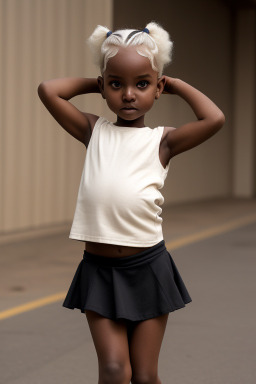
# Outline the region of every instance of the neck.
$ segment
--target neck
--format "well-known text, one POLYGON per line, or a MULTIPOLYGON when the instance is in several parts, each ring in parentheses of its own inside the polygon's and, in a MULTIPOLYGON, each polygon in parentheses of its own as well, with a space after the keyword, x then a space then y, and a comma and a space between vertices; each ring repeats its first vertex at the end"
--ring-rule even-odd
POLYGON ((134 120, 125 120, 117 116, 117 121, 113 124, 115 125, 123 127, 134 127, 141 128, 145 127, 144 120, 144 115, 134 120))

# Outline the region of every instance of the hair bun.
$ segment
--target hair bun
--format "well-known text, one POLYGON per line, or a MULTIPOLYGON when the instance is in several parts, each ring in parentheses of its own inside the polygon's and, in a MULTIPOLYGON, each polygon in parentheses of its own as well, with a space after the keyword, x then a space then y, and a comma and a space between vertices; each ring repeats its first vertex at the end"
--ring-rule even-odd
POLYGON ((108 28, 104 26, 98 25, 95 29, 91 36, 88 39, 88 44, 92 52, 93 58, 94 63, 97 65, 101 65, 101 48, 103 43, 106 39, 109 32, 111 32, 109 35, 112 33, 109 28, 108 28))
POLYGON ((162 26, 155 22, 150 22, 150 23, 146 25, 146 27, 149 31, 150 35, 155 41, 158 47, 159 55, 159 61, 163 62, 165 66, 166 65, 171 62, 172 57, 173 43, 170 38, 170 36, 168 32, 161 27, 162 26))

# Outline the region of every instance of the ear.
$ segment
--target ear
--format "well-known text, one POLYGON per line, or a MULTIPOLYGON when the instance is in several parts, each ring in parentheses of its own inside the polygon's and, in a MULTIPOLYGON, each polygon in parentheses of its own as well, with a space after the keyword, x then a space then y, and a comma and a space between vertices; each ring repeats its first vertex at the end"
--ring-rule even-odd
POLYGON ((166 80, 165 81, 165 76, 161 76, 158 80, 156 93, 155 98, 156 99, 158 99, 162 93, 163 92, 166 80))
POLYGON ((103 98, 105 99, 104 88, 104 80, 102 76, 99 76, 97 79, 98 84, 100 92, 103 98))

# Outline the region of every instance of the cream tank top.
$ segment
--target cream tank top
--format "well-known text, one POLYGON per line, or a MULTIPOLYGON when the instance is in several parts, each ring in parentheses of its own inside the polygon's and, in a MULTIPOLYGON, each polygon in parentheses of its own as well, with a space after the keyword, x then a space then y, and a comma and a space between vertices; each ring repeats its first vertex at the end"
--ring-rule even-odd
POLYGON ((69 238, 78 240, 137 247, 147 247, 152 246, 163 240, 161 210, 164 199, 160 191, 167 175, 170 163, 164 169, 159 158, 159 147, 164 127, 149 128, 119 127, 101 117, 96 122, 86 153, 84 166, 80 183, 74 217, 69 238))

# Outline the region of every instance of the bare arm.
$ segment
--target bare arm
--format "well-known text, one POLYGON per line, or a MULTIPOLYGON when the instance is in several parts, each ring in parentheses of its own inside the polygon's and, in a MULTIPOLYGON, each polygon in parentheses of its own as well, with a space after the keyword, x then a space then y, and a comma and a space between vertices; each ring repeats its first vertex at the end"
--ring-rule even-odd
POLYGON ((181 97, 190 105, 198 120, 186 124, 176 129, 170 130, 166 136, 166 140, 170 153, 170 158, 178 154, 194 147, 205 141, 217 132, 223 125, 225 121, 224 113, 206 96, 198 90, 181 80, 172 78, 165 76, 165 80, 164 93, 170 93, 175 94, 181 97))
POLYGON ((56 120, 67 132, 87 146, 90 138, 93 127, 98 118, 98 116, 82 112, 79 110, 71 103, 68 100, 77 95, 89 93, 99 93, 97 79, 75 78, 58 78, 51 80, 43 81, 38 88, 38 95, 45 106, 56 120))

